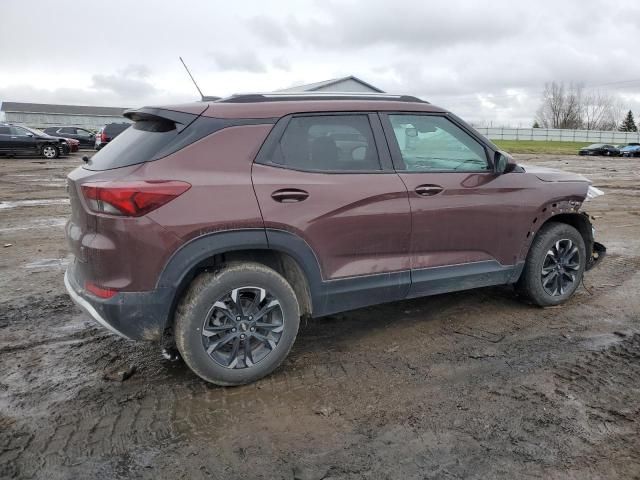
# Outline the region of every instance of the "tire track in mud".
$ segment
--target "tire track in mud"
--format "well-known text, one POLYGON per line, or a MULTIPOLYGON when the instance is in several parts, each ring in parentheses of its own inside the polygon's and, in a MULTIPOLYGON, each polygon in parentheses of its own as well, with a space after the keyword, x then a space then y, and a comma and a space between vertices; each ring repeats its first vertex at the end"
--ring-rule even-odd
MULTIPOLYGON (((232 441, 246 434, 245 425, 274 411, 284 414, 290 413, 292 407, 308 413, 314 406, 339 404, 334 398, 352 398, 354 392, 377 389, 364 387, 381 376, 393 378, 384 388, 391 388, 395 382, 406 383, 416 376, 416 370, 407 367, 406 362, 395 360, 389 355, 372 361, 369 357, 355 358, 328 350, 321 354, 304 357, 304 362, 293 361, 266 379, 255 384, 238 388, 220 388, 207 385, 195 377, 183 366, 177 367, 178 375, 170 375, 171 388, 166 388, 167 378, 159 379, 157 373, 150 378, 141 373, 137 383, 129 381, 121 386, 121 391, 99 385, 83 388, 76 400, 77 408, 70 408, 67 403, 51 405, 51 417, 39 423, 37 435, 29 434, 33 441, 14 457, 21 476, 30 477, 46 469, 53 471, 65 465, 100 458, 106 460, 113 456, 124 455, 136 448, 167 446, 177 444, 187 439, 191 441, 221 442, 232 441), (107 396, 105 390, 111 390, 111 395, 107 396), (313 399, 313 405, 309 405, 309 398, 313 399)), ((87 346, 79 347, 85 352, 78 360, 84 364, 99 367, 105 360, 96 361, 97 354, 103 348, 116 350, 122 341, 107 338, 95 341, 89 353, 87 346)), ((0 454, 0 465, 7 460, 4 454, 0 454)), ((12 432, 11 437, 18 441, 17 432, 12 432)))
POLYGON ((610 290, 621 286, 640 270, 640 257, 631 257, 614 254, 607 254, 604 258, 601 263, 585 274, 584 285, 595 295, 591 295, 583 288, 579 288, 573 298, 582 300, 586 297, 594 298, 597 296, 610 290))
MULTIPOLYGON (((60 369, 70 368, 69 376, 78 393, 68 401, 51 403, 46 416, 39 418, 27 412, 37 399, 60 387, 60 380, 46 379, 36 356, 47 344, 8 353, 4 356, 19 355, 20 361, 32 371, 28 373, 33 399, 22 392, 13 412, 25 411, 20 421, 1 417, 0 462, 0 477, 42 477, 43 472, 65 472, 70 465, 109 464, 111 458, 128 455, 133 451, 151 447, 163 451, 182 447, 186 443, 247 443, 250 434, 247 425, 270 415, 317 416, 313 409, 328 407, 369 426, 373 437, 381 429, 377 426, 403 421, 391 415, 382 422, 375 412, 368 419, 351 404, 367 398, 371 402, 407 386, 422 387, 431 367, 422 361, 409 362, 405 355, 382 351, 374 354, 337 345, 339 337, 357 330, 366 317, 379 317, 370 324, 380 335, 388 325, 385 315, 397 308, 382 307, 351 314, 340 327, 330 321, 307 328, 285 365, 271 376, 253 385, 228 389, 209 386, 192 375, 183 365, 165 364, 157 359, 157 345, 133 345, 109 335, 97 336, 98 330, 88 328, 87 342, 57 342, 60 352, 55 353, 60 369), (121 362, 142 365, 136 376, 121 385, 100 381, 102 371, 112 364, 114 355, 121 362), (341 329, 339 333, 322 333, 335 327, 341 329)), ((637 422, 628 420, 638 416, 640 338, 635 335, 607 349, 587 355, 583 361, 557 367, 558 398, 550 398, 538 391, 522 386, 501 395, 514 404, 553 409, 569 394, 584 404, 591 422, 590 429, 601 429, 602 422, 618 429, 625 440, 613 439, 627 453, 629 444, 638 446, 631 433, 638 434, 637 422)), ((590 431, 574 427, 562 414, 548 412, 544 414, 524 414, 521 419, 522 432, 504 440, 505 449, 525 461, 554 461, 554 447, 567 454, 553 439, 571 428, 581 449, 591 446, 590 431)), ((398 319, 398 324, 410 331, 426 330, 433 334, 435 329, 422 321, 429 316, 421 310, 439 309, 439 317, 456 317, 459 311, 482 302, 485 294, 474 293, 406 303, 405 308, 418 308, 407 320, 398 319)), ((594 271, 593 282, 599 282, 598 293, 623 284, 640 268, 640 259, 612 255, 594 271)), ((63 317, 74 313, 63 294, 52 301, 35 302, 28 315, 19 307, 4 310, 13 321, 16 317, 28 329, 33 318, 63 317)), ((473 439, 483 437, 470 428, 464 433, 473 439)), ((364 447, 360 453, 363 466, 370 450, 364 447)), ((451 353, 448 359, 463 358, 467 354, 451 353)), ((329 422, 347 421, 339 414, 339 419, 329 418, 329 422)), ((383 403, 381 410, 390 411, 390 405, 383 403)))
POLYGON ((621 456, 626 465, 627 471, 635 471, 635 475, 640 475, 640 333, 633 333, 617 343, 606 348, 583 355, 581 361, 563 365, 555 369, 556 395, 577 406, 578 415, 584 417, 584 424, 589 432, 589 439, 593 441, 596 449, 605 448, 615 456, 621 456))

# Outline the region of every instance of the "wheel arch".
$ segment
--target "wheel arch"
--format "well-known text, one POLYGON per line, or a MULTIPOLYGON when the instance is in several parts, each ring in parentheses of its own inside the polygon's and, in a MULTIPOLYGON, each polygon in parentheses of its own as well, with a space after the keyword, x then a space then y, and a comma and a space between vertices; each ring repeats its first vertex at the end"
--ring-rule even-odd
POLYGON ((306 242, 295 234, 282 231, 266 231, 261 228, 210 233, 196 238, 184 245, 172 256, 163 269, 156 286, 157 290, 168 290, 172 292, 172 301, 166 312, 163 331, 172 326, 176 307, 182 295, 191 282, 200 272, 237 262, 248 261, 261 263, 277 271, 290 283, 298 299, 302 315, 311 315, 319 300, 322 278, 316 256, 306 242))
POLYGON ((592 255, 594 242, 592 226, 589 216, 586 212, 574 212, 569 212, 559 213, 552 215, 545 219, 531 239, 527 247, 525 259, 528 255, 534 240, 540 233, 544 227, 552 223, 563 223, 574 227, 580 234, 584 240, 586 253, 588 259, 592 255))

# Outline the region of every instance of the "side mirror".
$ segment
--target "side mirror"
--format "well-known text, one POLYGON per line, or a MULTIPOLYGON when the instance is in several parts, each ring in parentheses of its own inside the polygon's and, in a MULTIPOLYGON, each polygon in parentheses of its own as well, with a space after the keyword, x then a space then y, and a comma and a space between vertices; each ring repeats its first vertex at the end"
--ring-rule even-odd
POLYGON ((497 151, 494 157, 494 165, 495 173, 500 174, 504 174, 510 172, 514 165, 515 165, 511 157, 505 152, 497 151))
POLYGON ((405 133, 407 137, 416 137, 418 136, 418 132, 416 128, 410 127, 405 129, 405 133))
POLYGON ((88 163, 89 159, 90 158, 86 155, 82 157, 82 160, 86 163, 88 163))

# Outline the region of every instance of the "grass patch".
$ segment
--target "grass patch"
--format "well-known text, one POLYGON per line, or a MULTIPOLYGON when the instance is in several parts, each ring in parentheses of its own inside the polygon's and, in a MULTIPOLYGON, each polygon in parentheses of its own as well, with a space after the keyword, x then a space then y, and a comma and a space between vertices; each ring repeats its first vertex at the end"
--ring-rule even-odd
POLYGON ((592 144, 594 142, 576 142, 554 141, 536 141, 514 140, 491 140, 500 148, 510 153, 554 154, 571 155, 577 155, 579 149, 592 144))

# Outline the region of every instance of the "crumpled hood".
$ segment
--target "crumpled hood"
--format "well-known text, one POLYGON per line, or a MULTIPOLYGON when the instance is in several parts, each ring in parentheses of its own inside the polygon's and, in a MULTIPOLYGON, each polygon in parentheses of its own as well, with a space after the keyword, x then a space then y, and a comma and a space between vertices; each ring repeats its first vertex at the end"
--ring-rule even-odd
POLYGON ((589 184, 591 183, 588 179, 581 175, 554 169, 529 165, 519 165, 524 168, 526 172, 534 175, 541 180, 547 182, 584 182, 589 184))

